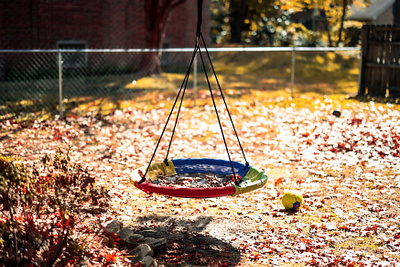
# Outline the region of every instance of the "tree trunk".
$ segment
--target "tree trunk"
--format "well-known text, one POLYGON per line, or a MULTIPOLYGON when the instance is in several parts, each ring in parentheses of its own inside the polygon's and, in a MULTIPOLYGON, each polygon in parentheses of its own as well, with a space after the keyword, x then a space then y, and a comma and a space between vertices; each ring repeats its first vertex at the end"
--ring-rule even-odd
POLYGON ((348 4, 348 0, 343 0, 342 13, 340 24, 339 32, 338 37, 337 45, 335 46, 339 46, 342 40, 342 34, 344 25, 345 15, 346 17, 346 12, 348 4))
MULTIPOLYGON (((147 48, 154 49, 158 49, 162 48, 162 45, 165 38, 166 27, 172 10, 186 1, 187 0, 146 0, 145 8, 146 16, 146 31, 148 34, 146 37, 147 48)), ((160 57, 158 52, 149 52, 144 55, 141 62, 141 69, 142 67, 141 75, 147 75, 154 74, 158 75, 162 73, 160 57)))
POLYGON ((143 55, 141 62, 141 69, 140 76, 159 75, 162 73, 161 63, 159 54, 156 52, 148 52, 143 55))
POLYGON ((245 21, 244 23, 247 13, 248 9, 248 5, 246 5, 246 0, 230 0, 230 9, 231 11, 229 20, 231 35, 231 43, 242 43, 242 33, 245 29, 245 21))
MULTIPOLYGON (((143 70, 143 75, 152 75, 150 74, 158 75, 162 73, 160 57, 158 52, 149 52, 144 54, 141 66, 143 70)), ((165 28, 167 27, 162 28, 160 24, 157 23, 155 26, 154 24, 152 30, 149 34, 147 41, 147 47, 151 49, 157 49, 162 48, 162 44, 165 36, 165 28)))
POLYGON ((328 37, 328 46, 331 47, 333 46, 331 34, 330 25, 328 20, 325 16, 325 20, 324 20, 327 33, 328 37))

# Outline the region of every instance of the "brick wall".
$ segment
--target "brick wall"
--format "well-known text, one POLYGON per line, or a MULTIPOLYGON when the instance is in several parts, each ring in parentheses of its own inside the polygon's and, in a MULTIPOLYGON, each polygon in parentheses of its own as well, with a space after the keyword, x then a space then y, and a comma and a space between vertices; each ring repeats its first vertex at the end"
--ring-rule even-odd
MULTIPOLYGON (((142 48, 146 46, 145 40, 146 34, 145 23, 144 0, 93 0, 89 1, 77 0, 0 0, 0 49, 57 49, 57 41, 85 41, 88 48, 142 48)), ((166 34, 165 40, 169 47, 193 47, 195 38, 197 19, 197 0, 187 0, 187 2, 180 6, 172 12, 166 34)), ((203 20, 203 35, 209 40, 209 1, 204 1, 203 20)))

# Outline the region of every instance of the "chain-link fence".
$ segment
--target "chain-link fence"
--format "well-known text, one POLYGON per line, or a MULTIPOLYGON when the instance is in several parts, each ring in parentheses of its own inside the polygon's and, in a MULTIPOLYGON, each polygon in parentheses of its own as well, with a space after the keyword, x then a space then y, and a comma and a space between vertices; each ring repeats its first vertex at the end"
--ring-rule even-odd
MULTIPOLYGON (((142 78, 151 77, 150 73, 154 71, 154 61, 149 55, 158 54, 163 74, 184 74, 187 70, 193 49, 163 49, 157 50, 133 49, 131 50, 0 50, 0 119, 15 118, 33 118, 45 115, 65 114, 82 104, 111 97, 115 100, 134 98, 139 90, 143 90, 147 88, 134 87, 135 82, 142 78)), ((347 48, 340 49, 294 48, 228 48, 222 49, 209 49, 216 71, 220 78, 223 89, 233 89, 237 88, 248 89, 279 90, 284 89, 299 93, 314 91, 325 94, 352 91, 357 94, 360 49, 347 48)), ((201 79, 201 63, 198 67, 199 78, 196 86, 205 86, 205 81, 201 79)), ((175 88, 180 86, 176 83, 175 88)))

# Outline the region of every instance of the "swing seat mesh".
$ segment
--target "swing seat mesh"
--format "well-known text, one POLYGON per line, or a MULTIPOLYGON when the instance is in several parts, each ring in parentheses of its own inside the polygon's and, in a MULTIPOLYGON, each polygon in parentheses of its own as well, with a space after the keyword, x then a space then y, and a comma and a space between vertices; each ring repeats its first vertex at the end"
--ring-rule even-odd
POLYGON ((221 175, 232 175, 231 162, 226 160, 202 158, 188 158, 184 159, 176 159, 168 160, 167 164, 164 162, 153 162, 148 169, 146 177, 151 181, 140 182, 142 174, 146 170, 147 166, 135 170, 129 181, 139 189, 147 193, 153 193, 170 196, 189 198, 209 198, 227 196, 233 196, 255 190, 264 186, 267 181, 267 175, 262 171, 252 166, 247 166, 239 162, 231 161, 235 171, 242 179, 239 185, 226 186, 220 187, 190 188, 157 185, 153 183, 158 179, 159 174, 167 176, 172 176, 177 174, 194 173, 210 173, 221 175))

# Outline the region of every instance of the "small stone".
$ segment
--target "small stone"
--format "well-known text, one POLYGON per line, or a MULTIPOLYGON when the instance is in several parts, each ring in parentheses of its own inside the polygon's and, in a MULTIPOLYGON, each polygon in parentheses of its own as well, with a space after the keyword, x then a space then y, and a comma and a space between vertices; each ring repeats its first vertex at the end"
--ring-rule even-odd
POLYGON ((163 237, 167 235, 167 231, 161 230, 162 229, 155 230, 151 229, 147 229, 145 230, 141 230, 140 233, 146 237, 151 237, 158 238, 163 237))
POLYGON ((111 221, 109 221, 103 224, 103 226, 106 230, 106 231, 114 233, 117 233, 119 230, 120 232, 121 226, 117 221, 113 220, 111 221))
POLYGON ((130 237, 125 240, 124 241, 132 243, 134 242, 138 242, 137 243, 143 240, 144 238, 144 236, 140 234, 132 234, 130 237))
POLYGON ((145 237, 141 242, 141 243, 149 245, 153 250, 160 250, 166 248, 167 242, 167 238, 161 238, 145 237))
POLYGON ((121 239, 125 241, 126 240, 135 232, 132 229, 124 227, 125 228, 123 228, 116 234, 119 234, 121 239))
POLYGON ((154 254, 154 252, 151 247, 147 244, 140 244, 140 245, 135 248, 136 249, 131 250, 130 254, 133 256, 132 259, 133 263, 137 263, 143 260, 146 256, 151 256, 151 258, 154 254))
POLYGON ((151 256, 147 256, 143 258, 141 262, 142 263, 144 267, 157 267, 157 263, 151 256))
POLYGON ((142 235, 138 234, 132 234, 129 238, 125 239, 124 240, 127 247, 131 249, 135 248, 137 245, 141 243, 141 241, 145 238, 142 235))

